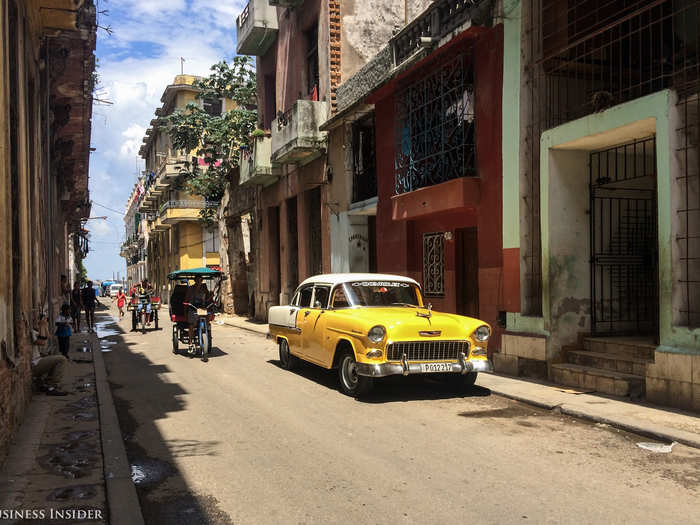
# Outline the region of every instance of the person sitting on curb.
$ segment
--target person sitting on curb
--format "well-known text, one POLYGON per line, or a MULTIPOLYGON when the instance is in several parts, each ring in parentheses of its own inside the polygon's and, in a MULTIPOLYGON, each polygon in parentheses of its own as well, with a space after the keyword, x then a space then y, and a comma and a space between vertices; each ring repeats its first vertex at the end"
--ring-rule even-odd
POLYGON ((34 346, 31 371, 33 378, 40 390, 48 395, 61 396, 67 395, 67 391, 61 390, 61 388, 68 360, 63 355, 55 355, 41 356, 37 346, 34 346))

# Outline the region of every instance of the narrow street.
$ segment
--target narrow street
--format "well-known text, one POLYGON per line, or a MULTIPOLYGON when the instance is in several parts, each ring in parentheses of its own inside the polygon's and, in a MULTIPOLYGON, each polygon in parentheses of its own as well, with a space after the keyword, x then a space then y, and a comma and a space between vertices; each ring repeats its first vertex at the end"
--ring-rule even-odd
POLYGON ((372 394, 359 402, 338 392, 335 374, 307 365, 294 374, 278 368, 276 346, 258 334, 226 326, 213 327, 214 354, 208 363, 172 353, 170 322, 161 314, 161 330, 130 333, 130 319, 117 323, 106 314, 98 320, 107 369, 146 523, 515 523, 691 523, 700 503, 700 451, 677 444, 671 454, 657 454, 637 448, 636 443, 648 439, 508 400, 477 386, 465 396, 456 396, 435 382, 401 379, 380 383, 372 394))

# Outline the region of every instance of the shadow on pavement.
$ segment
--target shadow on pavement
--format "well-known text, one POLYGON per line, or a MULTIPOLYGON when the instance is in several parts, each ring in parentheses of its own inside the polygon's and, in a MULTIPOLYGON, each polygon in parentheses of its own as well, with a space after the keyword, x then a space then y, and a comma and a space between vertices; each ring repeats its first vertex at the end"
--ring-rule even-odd
POLYGON ((109 381, 132 474, 132 480, 136 487, 145 523, 150 524, 175 523, 187 525, 216 523, 231 524, 230 518, 218 508, 215 498, 196 494, 178 470, 176 464, 176 458, 216 455, 215 448, 220 442, 176 439, 165 439, 158 427, 157 422, 187 408, 183 397, 189 393, 177 383, 164 381, 162 376, 171 370, 165 365, 154 362, 149 358, 148 348, 125 340, 123 326, 113 316, 100 313, 96 316, 98 336, 102 347, 106 344, 108 349, 104 356, 109 381))
MULTIPOLYGON (((413 401, 473 397, 487 397, 491 395, 491 389, 481 387, 477 384, 471 387, 465 388, 463 392, 457 392, 446 383, 432 377, 415 375, 406 377, 400 376, 387 377, 375 380, 373 389, 365 396, 358 398, 358 401, 365 403, 382 403, 402 401, 413 401)), ((338 375, 337 370, 328 370, 307 362, 303 362, 290 372, 334 390, 339 390, 338 375)), ((279 360, 269 359, 267 363, 281 367, 279 360)))
MULTIPOLYGON (((186 346, 181 344, 177 353, 178 357, 194 359, 200 360, 201 355, 189 354, 186 346)), ((209 359, 213 358, 222 357, 228 355, 228 353, 224 351, 218 346, 214 346, 209 353, 208 356, 209 359)))

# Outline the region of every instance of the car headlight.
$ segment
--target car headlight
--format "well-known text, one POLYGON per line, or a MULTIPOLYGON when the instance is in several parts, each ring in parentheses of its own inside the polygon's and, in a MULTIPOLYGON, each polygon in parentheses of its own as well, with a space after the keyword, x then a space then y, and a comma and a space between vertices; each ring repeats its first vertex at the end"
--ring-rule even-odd
POLYGON ((485 342, 489 339, 491 332, 489 326, 483 325, 477 328, 474 332, 475 339, 481 342, 485 342))
POLYGON ((386 334, 386 329, 382 326, 378 325, 373 327, 369 330, 368 335, 369 340, 375 343, 381 342, 384 338, 386 334))

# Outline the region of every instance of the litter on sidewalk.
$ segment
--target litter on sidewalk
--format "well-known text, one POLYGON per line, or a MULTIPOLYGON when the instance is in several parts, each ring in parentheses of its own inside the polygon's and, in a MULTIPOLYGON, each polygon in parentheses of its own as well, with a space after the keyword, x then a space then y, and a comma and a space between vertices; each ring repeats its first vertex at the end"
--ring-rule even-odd
POLYGON ((674 441, 669 445, 667 445, 660 443, 638 442, 637 445, 640 448, 651 451, 657 453, 671 453, 674 446, 678 444, 678 443, 674 441))

